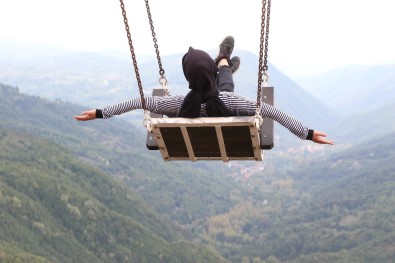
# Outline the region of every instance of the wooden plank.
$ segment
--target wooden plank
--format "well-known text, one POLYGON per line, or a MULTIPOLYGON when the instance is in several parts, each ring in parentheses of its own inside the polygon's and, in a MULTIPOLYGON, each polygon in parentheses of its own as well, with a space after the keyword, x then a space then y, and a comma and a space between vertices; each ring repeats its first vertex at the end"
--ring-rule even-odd
POLYGON ((158 144, 161 145, 160 150, 162 151, 166 148, 166 155, 169 157, 182 157, 189 158, 188 150, 185 143, 181 128, 179 127, 156 127, 154 132, 155 136, 158 140, 158 144), (159 140, 162 142, 159 144, 159 140))
POLYGON ((216 125, 218 126, 215 126, 216 134, 218 139, 218 143, 220 151, 221 156, 223 161, 225 162, 229 161, 229 159, 227 155, 224 138, 223 139, 222 127, 220 125, 216 125))
POLYGON ((219 144, 215 128, 216 127, 210 126, 197 127, 199 126, 192 127, 188 126, 186 128, 189 135, 190 141, 191 144, 196 157, 221 157, 219 144))
POLYGON ((223 136, 226 147, 226 152, 227 156, 232 157, 254 157, 254 153, 253 148, 251 137, 250 128, 249 126, 223 126, 222 129, 223 136))
POLYGON ((189 118, 182 118, 178 117, 174 118, 169 118, 165 117, 161 118, 152 118, 151 122, 153 126, 156 125, 160 125, 160 127, 179 127, 185 125, 189 127, 195 127, 214 126, 218 124, 222 126, 248 126, 255 122, 255 116, 232 116, 230 117, 211 117, 189 118))
POLYGON ((187 148, 189 159, 192 161, 196 161, 195 153, 194 150, 194 146, 193 148, 190 138, 188 130, 187 132, 187 127, 183 126, 181 128, 182 133, 186 148, 187 148))

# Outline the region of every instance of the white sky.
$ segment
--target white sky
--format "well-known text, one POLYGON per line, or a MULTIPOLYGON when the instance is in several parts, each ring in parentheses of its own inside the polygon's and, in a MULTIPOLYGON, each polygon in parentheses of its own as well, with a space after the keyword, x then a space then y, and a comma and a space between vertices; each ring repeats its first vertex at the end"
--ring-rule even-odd
MULTIPOLYGON (((285 73, 291 76, 307 75, 339 66, 351 64, 395 64, 395 38, 394 34, 395 18, 393 14, 395 7, 395 0, 272 0, 269 46, 269 61, 285 73)), ((128 45, 121 12, 118 0, 0 0, 0 39, 10 39, 58 45, 69 48, 97 51, 107 49, 119 49, 128 53, 128 45)), ((161 55, 185 52, 190 45, 200 49, 215 49, 226 35, 233 35, 236 40, 236 49, 245 49, 258 54, 259 50, 261 0, 150 0, 150 6, 161 55)), ((124 0, 127 10, 136 54, 154 54, 153 44, 143 0, 124 0)))

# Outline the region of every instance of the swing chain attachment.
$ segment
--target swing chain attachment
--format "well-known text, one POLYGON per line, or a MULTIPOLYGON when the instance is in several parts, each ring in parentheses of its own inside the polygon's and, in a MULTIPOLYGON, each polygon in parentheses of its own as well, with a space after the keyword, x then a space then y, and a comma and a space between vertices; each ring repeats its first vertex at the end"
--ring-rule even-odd
POLYGON ((268 83, 269 77, 268 72, 266 69, 263 73, 263 87, 268 87, 268 83))
POLYGON ((255 116, 254 115, 255 119, 255 124, 259 131, 261 128, 261 126, 263 122, 263 118, 260 114, 258 110, 257 109, 255 116))
POLYGON ((166 77, 162 76, 164 77, 160 77, 159 80, 159 82, 162 88, 165 92, 165 96, 170 96, 170 93, 168 89, 167 84, 168 83, 166 77))
MULTIPOLYGON (((263 86, 264 87, 269 87, 268 84, 269 76, 267 71, 265 70, 262 75, 261 78, 262 76, 262 81, 261 79, 263 86)), ((260 115, 260 106, 256 108, 256 115, 260 115)), ((262 96, 261 94, 260 96, 262 96)), ((260 99, 259 101, 261 101, 260 99)))
POLYGON ((143 122, 144 128, 145 126, 148 132, 152 132, 152 122, 149 112, 146 110, 144 110, 144 115, 143 122))

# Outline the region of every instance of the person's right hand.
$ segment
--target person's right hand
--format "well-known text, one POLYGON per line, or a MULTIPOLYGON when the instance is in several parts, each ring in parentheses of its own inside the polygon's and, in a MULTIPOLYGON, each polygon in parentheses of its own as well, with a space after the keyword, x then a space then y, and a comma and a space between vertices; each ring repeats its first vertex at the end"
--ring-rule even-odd
POLYGON ((316 143, 323 144, 327 144, 334 145, 334 141, 326 139, 327 134, 316 130, 314 130, 313 135, 312 141, 316 143))
POLYGON ((93 110, 86 111, 81 114, 83 115, 75 116, 74 118, 79 121, 86 121, 96 119, 96 111, 95 109, 91 109, 93 110))

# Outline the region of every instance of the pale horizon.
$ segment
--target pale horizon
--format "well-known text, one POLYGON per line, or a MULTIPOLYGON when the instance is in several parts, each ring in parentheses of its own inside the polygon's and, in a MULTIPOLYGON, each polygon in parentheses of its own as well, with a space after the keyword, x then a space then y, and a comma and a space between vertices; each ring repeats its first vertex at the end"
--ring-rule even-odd
MULTIPOLYGON (((322 72, 333 68, 350 65, 395 64, 394 39, 390 30, 395 21, 392 11, 395 3, 387 0, 378 0, 373 4, 367 0, 334 0, 330 1, 304 0, 297 1, 287 0, 272 0, 269 42, 269 61, 289 76, 294 77, 322 72)), ((119 1, 38 0, 34 1, 0 1, 0 39, 9 39, 26 42, 40 43, 72 49, 92 51, 115 50, 129 52, 119 1)), ((233 35, 236 40, 235 52, 240 49, 259 54, 261 7, 262 1, 232 2, 221 0, 214 1, 204 0, 200 1, 174 0, 163 1, 150 0, 150 7, 161 56, 186 52, 189 46, 205 50, 211 50, 217 48, 220 41, 227 35, 233 35), (228 12, 222 15, 220 10, 228 12)), ((136 54, 141 55, 154 55, 155 51, 149 26, 144 1, 139 2, 128 0, 124 0, 127 12, 136 54)))

